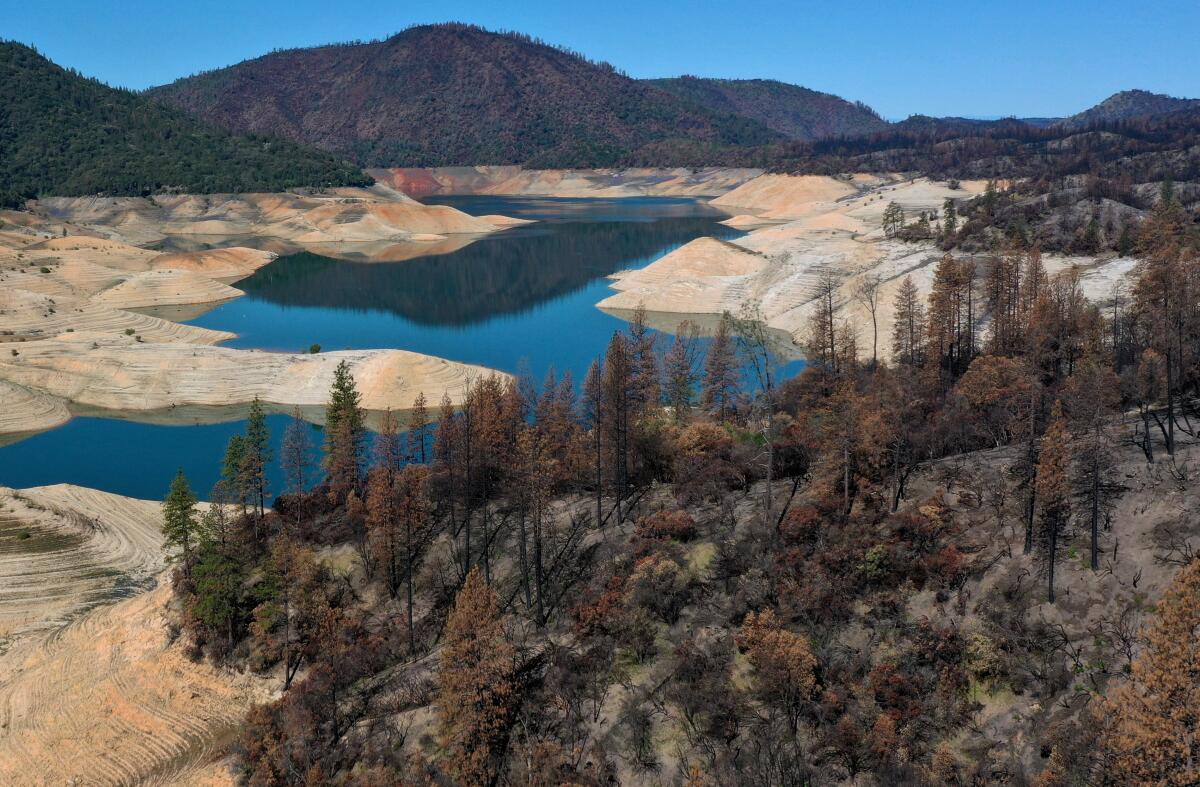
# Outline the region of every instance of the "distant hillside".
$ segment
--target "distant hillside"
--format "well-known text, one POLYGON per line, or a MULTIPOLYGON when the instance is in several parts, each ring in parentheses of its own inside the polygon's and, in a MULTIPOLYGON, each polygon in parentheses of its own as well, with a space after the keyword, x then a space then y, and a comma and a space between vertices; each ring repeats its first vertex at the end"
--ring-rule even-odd
POLYGON ((853 103, 837 96, 773 80, 759 79, 747 80, 713 79, 685 76, 676 78, 648 80, 651 85, 718 112, 738 114, 752 119, 794 140, 811 140, 845 136, 855 136, 887 130, 889 126, 875 111, 861 103, 853 103))
POLYGON ((756 121, 708 110, 628 77, 610 67, 517 34, 495 33, 464 24, 414 27, 383 41, 281 51, 151 90, 149 95, 234 131, 276 134, 348 156, 362 165, 375 167, 518 163, 534 166, 601 166, 650 158, 664 163, 678 146, 695 160, 724 147, 754 146, 783 138, 756 121))
POLYGON ((1071 128, 1081 128, 1092 124, 1146 118, 1174 113, 1180 111, 1200 108, 1200 99, 1187 99, 1152 93, 1144 90, 1127 90, 1115 94, 1089 109, 1062 120, 1059 125, 1071 128))
POLYGON ((986 130, 1023 127, 1029 125, 1026 121, 1013 118, 989 119, 958 117, 935 117, 924 115, 912 115, 907 118, 891 125, 889 131, 900 134, 971 134, 986 130))
POLYGON ((32 197, 54 195, 139 195, 170 188, 191 192, 234 192, 279 190, 302 186, 370 184, 371 179, 356 168, 328 154, 282 140, 232 135, 223 129, 209 128, 176 110, 164 107, 132 92, 115 89, 58 66, 23 44, 0 41, 0 205, 15 206, 32 197))

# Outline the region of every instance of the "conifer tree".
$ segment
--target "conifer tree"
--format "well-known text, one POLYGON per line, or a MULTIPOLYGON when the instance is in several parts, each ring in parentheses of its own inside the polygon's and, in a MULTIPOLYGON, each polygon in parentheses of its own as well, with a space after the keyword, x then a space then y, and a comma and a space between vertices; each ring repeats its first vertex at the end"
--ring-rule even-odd
POLYGON ((1179 571, 1171 585, 1156 605, 1156 616, 1146 636, 1146 648, 1133 663, 1129 682, 1114 690, 1099 714, 1109 719, 1101 744, 1112 772, 1108 774, 1114 784, 1167 785, 1173 787, 1200 783, 1200 715, 1200 649, 1197 645, 1197 633, 1200 629, 1200 561, 1193 561, 1179 571))
POLYGON ((943 209, 943 229, 945 242, 951 244, 954 242, 957 231, 957 211, 953 199, 948 198, 944 200, 943 209))
POLYGON ((1070 514, 1070 490, 1069 481, 1070 459, 1070 436, 1066 419, 1063 414, 1061 403, 1056 401, 1051 411, 1050 420, 1043 438, 1037 468, 1036 488, 1041 514, 1041 544, 1048 582, 1048 601, 1053 604, 1056 600, 1055 585, 1055 572, 1059 543, 1070 514))
POLYGON ((910 276, 904 276, 896 295, 895 302, 892 342, 892 358, 894 363, 918 366, 923 363, 923 348, 925 332, 925 321, 924 308, 917 289, 910 276))
POLYGON ((836 376, 839 372, 839 328, 835 320, 837 305, 835 301, 840 283, 831 274, 824 274, 818 282, 816 295, 813 300, 815 307, 809 319, 807 343, 807 358, 809 363, 821 367, 836 376))
POLYGON ((249 493, 244 474, 244 467, 246 450, 244 435, 234 434, 228 441, 222 464, 222 482, 230 497, 240 505, 241 511, 245 513, 249 493))
POLYGON ((406 588, 407 623, 410 651, 416 653, 414 610, 414 588, 417 565, 432 535, 426 486, 430 473, 425 465, 409 464, 400 471, 394 483, 396 498, 396 515, 400 526, 403 544, 404 573, 406 588))
POLYGON ((251 404, 247 422, 242 461, 242 472, 245 486, 253 497, 260 518, 264 515, 266 497, 268 491, 266 469, 272 460, 269 428, 266 423, 265 411, 260 400, 256 396, 251 404))
POLYGON ((628 492, 631 433, 636 415, 634 410, 636 395, 629 340, 619 332, 614 334, 606 352, 601 385, 602 410, 606 417, 602 421, 608 434, 613 468, 611 475, 615 491, 617 519, 619 524, 623 519, 622 501, 628 492))
POLYGON ((331 479, 331 494, 344 495, 358 487, 362 445, 365 432, 364 416, 360 406, 361 398, 347 362, 343 360, 336 366, 326 411, 325 435, 326 465, 331 479))
POLYGON ((196 506, 197 501, 181 468, 171 482, 168 493, 163 504, 163 524, 162 529, 166 548, 177 551, 170 559, 182 562, 186 574, 191 574, 195 546, 198 540, 196 506))
POLYGON ((438 739, 443 753, 443 767, 456 784, 473 787, 485 787, 496 782, 501 767, 504 744, 513 719, 515 703, 515 650, 506 637, 495 592, 486 583, 477 565, 469 572, 446 623, 437 684, 438 739))
POLYGON ((657 407, 661 398, 661 386, 658 359, 655 353, 656 335, 651 332, 646 323, 646 313, 644 307, 640 305, 634 311, 629 327, 628 348, 631 372, 631 382, 632 404, 636 413, 640 416, 657 407))
POLYGON ((672 344, 667 353, 664 361, 665 383, 665 397, 672 410, 676 422, 683 422, 688 418, 693 402, 698 375, 697 370, 698 354, 698 332, 695 326, 687 320, 678 325, 672 344))
POLYGON ((581 401, 583 421, 591 431, 595 491, 596 523, 597 528, 603 523, 603 510, 602 505, 603 485, 602 438, 603 406, 601 389, 603 374, 601 362, 595 359, 591 364, 584 380, 581 401))
POLYGON ((396 469, 385 463, 379 463, 368 474, 366 497, 366 523, 369 548, 374 564, 383 569, 388 592, 393 599, 397 596, 400 582, 401 553, 395 489, 396 469))
POLYGON ((389 407, 383 415, 378 432, 375 436, 373 446, 374 461, 376 465, 384 466, 393 471, 398 470, 403 463, 406 455, 405 444, 405 438, 401 436, 398 418, 389 407))
POLYGON ((904 212, 902 207, 894 202, 890 202, 883 212, 882 219, 882 227, 886 236, 890 238, 896 236, 904 226, 904 212))
POLYGON ((430 421, 425 394, 422 390, 414 400, 412 409, 408 417, 408 452, 411 459, 422 464, 427 463, 427 433, 430 421))
POLYGON ((309 480, 308 471, 312 463, 313 442, 311 437, 309 424, 302 419, 300 411, 298 407, 293 410, 292 419, 285 430, 281 446, 281 454, 280 458, 290 493, 297 496, 302 495, 309 480))
POLYGON ((705 364, 705 369, 701 400, 701 406, 723 424, 732 412, 736 402, 739 379, 735 345, 731 327, 732 319, 727 311, 719 322, 716 333, 708 349, 705 364))
POLYGON ((1107 522, 1120 489, 1117 479, 1115 458, 1116 445, 1110 433, 1108 419, 1120 404, 1120 381, 1111 369, 1102 367, 1093 361, 1086 363, 1069 379, 1064 391, 1075 433, 1072 448, 1072 493, 1079 504, 1077 512, 1078 521, 1090 532, 1090 567, 1094 571, 1099 569, 1099 543, 1101 526, 1107 522))
POLYGON ((361 395, 357 390, 356 384, 347 362, 344 360, 339 362, 335 370, 329 398, 326 407, 326 452, 332 455, 334 447, 329 442, 338 431, 337 426, 342 419, 346 420, 349 426, 348 431, 355 441, 354 450, 357 454, 359 443, 365 433, 364 417, 360 407, 361 395))

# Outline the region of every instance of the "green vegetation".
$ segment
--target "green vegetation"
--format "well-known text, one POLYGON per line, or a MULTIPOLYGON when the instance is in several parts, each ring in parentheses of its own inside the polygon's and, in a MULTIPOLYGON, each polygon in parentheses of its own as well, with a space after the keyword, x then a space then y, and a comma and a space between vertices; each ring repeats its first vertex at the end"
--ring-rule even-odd
POLYGON ((101 194, 132 196, 171 190, 197 193, 275 191, 296 187, 367 185, 372 180, 358 169, 330 155, 291 142, 259 136, 241 136, 202 124, 178 111, 159 105, 132 91, 116 89, 55 65, 30 47, 14 42, 0 42, 0 206, 18 206, 31 197, 101 194))

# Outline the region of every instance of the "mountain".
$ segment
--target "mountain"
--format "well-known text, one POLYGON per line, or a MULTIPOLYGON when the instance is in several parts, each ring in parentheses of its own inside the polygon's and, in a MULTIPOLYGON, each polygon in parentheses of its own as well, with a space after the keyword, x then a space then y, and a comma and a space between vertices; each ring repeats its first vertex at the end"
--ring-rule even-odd
POLYGON ((924 115, 913 115, 892 125, 890 131, 903 134, 931 134, 935 135, 958 134, 970 134, 988 130, 1020 128, 1031 124, 1026 121, 1013 118, 985 119, 950 116, 946 117, 935 117, 924 115))
POLYGON ((759 145, 784 138, 755 120, 709 110, 626 76, 611 67, 518 34, 491 32, 461 23, 413 27, 385 40, 280 51, 150 90, 149 96, 234 131, 274 134, 348 156, 361 165, 378 167, 501 164, 545 166, 598 166, 651 158, 666 159, 677 146, 696 154, 728 147, 759 145))
POLYGON ((114 88, 59 67, 28 46, 0 40, 0 205, 15 206, 38 195, 139 195, 170 188, 191 192, 274 191, 298 186, 363 185, 373 182, 363 172, 331 155, 282 140, 233 135, 226 130, 208 127, 179 111, 161 105, 135 93, 114 88))
POLYGON ((676 78, 646 80, 657 88, 717 112, 737 114, 754 120, 791 139, 804 141, 845 136, 857 136, 886 130, 890 125, 863 103, 851 102, 837 96, 774 80, 759 79, 739 80, 698 78, 690 75, 676 78))
POLYGON ((1115 94, 1086 110, 1062 120, 1059 125, 1070 128, 1080 128, 1097 123, 1139 119, 1169 114, 1185 110, 1200 108, 1200 99, 1187 99, 1152 93, 1144 90, 1127 90, 1115 94))

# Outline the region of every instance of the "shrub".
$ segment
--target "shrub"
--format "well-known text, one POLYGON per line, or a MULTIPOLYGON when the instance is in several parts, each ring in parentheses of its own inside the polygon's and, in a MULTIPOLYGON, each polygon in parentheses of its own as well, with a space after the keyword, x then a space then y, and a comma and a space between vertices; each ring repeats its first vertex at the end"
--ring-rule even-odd
POLYGON ((689 600, 689 590, 686 572, 673 558, 660 554, 653 554, 640 559, 636 564, 628 582, 630 602, 636 606, 649 610, 665 623, 672 624, 678 619, 680 613, 689 600))
POLYGON ((682 503, 697 502, 718 497, 722 492, 739 486, 744 480, 732 461, 733 441, 728 432, 716 424, 697 420, 681 431, 675 441, 675 456, 672 463, 672 472, 676 485, 676 495, 682 503))
POLYGON ((679 510, 658 512, 642 518, 636 523, 635 532, 638 537, 648 539, 672 539, 685 542, 694 538, 697 533, 694 519, 685 511, 679 510))

